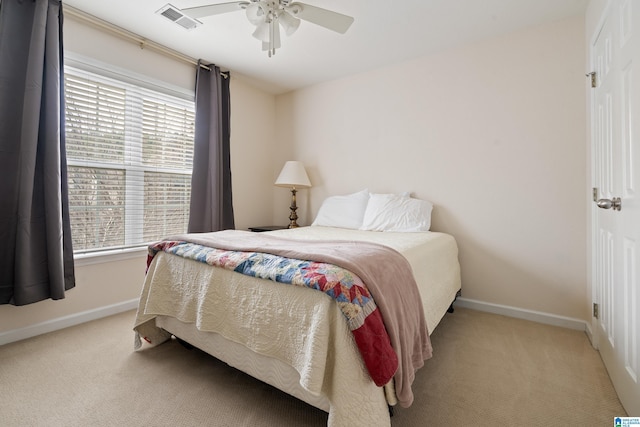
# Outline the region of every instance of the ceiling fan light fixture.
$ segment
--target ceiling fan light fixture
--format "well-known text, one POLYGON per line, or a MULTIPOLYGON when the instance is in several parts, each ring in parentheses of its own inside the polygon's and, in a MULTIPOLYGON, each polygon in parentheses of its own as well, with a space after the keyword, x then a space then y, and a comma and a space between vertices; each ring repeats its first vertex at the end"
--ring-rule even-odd
POLYGON ((287 36, 294 34, 300 25, 300 19, 298 19, 293 16, 288 12, 283 10, 279 13, 278 18, 279 23, 281 24, 287 36))
POLYGON ((265 22, 261 22, 263 23, 258 24, 255 30, 252 34, 253 37, 264 42, 269 42, 270 36, 270 23, 265 22))
POLYGON ((259 25, 265 22, 267 18, 268 10, 265 9, 265 5, 261 2, 253 2, 246 6, 246 15, 248 20, 254 25, 259 25))
POLYGON ((170 19, 175 20, 177 15, 183 13, 194 21, 199 18, 231 12, 244 9, 247 19, 256 27, 252 35, 261 41, 264 49, 272 56, 280 46, 280 25, 288 37, 297 31, 302 21, 307 21, 324 28, 342 34, 346 32, 354 21, 354 18, 340 13, 292 0, 241 0, 239 1, 228 1, 224 3, 215 3, 186 8, 175 13, 168 12, 165 16, 170 19))

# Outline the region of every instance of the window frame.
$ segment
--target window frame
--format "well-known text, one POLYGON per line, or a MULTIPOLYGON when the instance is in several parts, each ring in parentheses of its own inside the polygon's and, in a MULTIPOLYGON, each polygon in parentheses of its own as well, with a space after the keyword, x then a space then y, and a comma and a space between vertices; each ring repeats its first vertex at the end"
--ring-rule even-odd
MULTIPOLYGON (((191 104, 195 115, 195 90, 190 90, 125 69, 121 68, 66 51, 65 56, 65 70, 93 73, 107 80, 114 80, 126 86, 135 86, 177 98, 191 104)), ((192 175, 183 170, 166 167, 145 168, 139 164, 129 164, 125 161, 123 165, 109 165, 110 169, 125 170, 127 177, 125 184, 125 207, 135 205, 141 208, 144 204, 144 191, 127 191, 144 182, 143 176, 146 171, 173 174, 192 175), (128 173, 140 175, 136 179, 128 173)), ((109 262, 143 256, 147 253, 147 242, 124 247, 97 249, 91 249, 74 252, 74 258, 76 265, 89 265, 98 263, 109 262)), ((131 230, 142 226, 143 220, 143 209, 138 216, 126 214, 124 223, 125 231, 125 246, 131 241, 131 230)), ((105 167, 107 163, 79 160, 67 157, 67 166, 94 167, 105 167)), ((142 145, 142 134, 138 144, 133 144, 140 150, 137 154, 141 157, 142 145)), ((137 111, 142 114, 141 102, 137 111)), ((127 112, 130 107, 127 101, 127 112)), ((125 133, 129 132, 125 128, 125 133)))

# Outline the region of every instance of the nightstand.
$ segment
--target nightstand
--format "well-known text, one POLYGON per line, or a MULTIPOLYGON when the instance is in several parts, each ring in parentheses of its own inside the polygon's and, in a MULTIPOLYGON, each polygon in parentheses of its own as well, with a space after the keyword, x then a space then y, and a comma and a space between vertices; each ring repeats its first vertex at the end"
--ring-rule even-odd
POLYGON ((285 229, 289 228, 286 226, 261 226, 257 227, 249 227, 249 230, 253 232, 264 232, 285 229))

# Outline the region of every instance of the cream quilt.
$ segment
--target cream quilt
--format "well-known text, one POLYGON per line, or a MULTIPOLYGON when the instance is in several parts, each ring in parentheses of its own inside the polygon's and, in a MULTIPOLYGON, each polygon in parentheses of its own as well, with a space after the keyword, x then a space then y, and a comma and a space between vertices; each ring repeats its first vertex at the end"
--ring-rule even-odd
POLYGON ((204 264, 159 252, 149 269, 141 297, 135 328, 137 335, 136 349, 141 347, 140 335, 145 337, 156 346, 171 337, 155 325, 155 315, 168 315, 186 323, 194 323, 199 330, 215 332, 260 354, 278 359, 293 367, 299 373, 301 386, 312 394, 328 396, 329 404, 329 426, 384 426, 390 423, 385 394, 370 378, 342 314, 331 298, 319 292, 246 276, 226 270, 212 268, 204 264), (272 310, 253 310, 254 306, 269 306, 272 310), (200 301, 215 301, 205 305, 200 301), (226 303, 216 302, 222 301, 226 294, 226 303))
MULTIPOLYGON (((386 387, 386 395, 370 378, 342 314, 335 303, 327 296, 310 290, 249 277, 226 270, 214 269, 200 263, 159 252, 151 265, 145 281, 135 326, 137 342, 136 349, 141 347, 140 335, 146 337, 152 344, 156 345, 170 338, 168 334, 154 325, 156 315, 171 316, 185 323, 192 323, 200 330, 215 332, 261 355, 275 358, 294 368, 300 376, 300 385, 312 394, 326 396, 329 402, 329 426, 383 426, 391 424, 386 403, 395 404, 392 383, 386 387), (271 310, 253 310, 257 306, 268 306, 271 310)), ((457 263, 457 247, 451 237, 437 233, 406 233, 400 236, 384 233, 355 232, 364 236, 375 234, 376 242, 383 243, 380 239, 395 240, 395 244, 388 244, 404 254, 409 253, 408 259, 420 258, 418 247, 431 240, 438 241, 438 261, 432 274, 436 277, 437 287, 447 289, 439 299, 448 298, 459 289, 459 267, 457 263), (440 282, 450 282, 443 287, 440 282)), ((341 230, 307 227, 296 233, 295 238, 324 239, 333 238, 332 232, 343 234, 341 230)), ((426 312, 444 313, 453 297, 444 304, 426 312)), ((299 230, 282 230, 285 234, 299 230)))

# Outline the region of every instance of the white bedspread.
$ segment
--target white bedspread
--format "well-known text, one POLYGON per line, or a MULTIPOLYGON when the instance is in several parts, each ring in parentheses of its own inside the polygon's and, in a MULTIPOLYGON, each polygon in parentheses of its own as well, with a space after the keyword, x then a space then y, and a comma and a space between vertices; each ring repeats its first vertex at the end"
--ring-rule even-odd
POLYGON ((384 395, 370 378, 342 314, 331 298, 319 292, 246 276, 223 269, 214 269, 204 264, 159 252, 149 269, 136 323, 136 330, 157 345, 170 337, 156 326, 153 320, 156 315, 172 316, 186 323, 195 323, 199 330, 216 332, 230 340, 244 345, 257 353, 279 359, 291 366, 299 373, 301 386, 313 394, 326 394, 330 403, 330 425, 338 426, 347 425, 358 426, 389 425, 379 421, 389 418, 384 395), (255 310, 254 307, 271 307, 271 310, 255 310), (355 362, 335 363, 346 360, 355 362))
MULTIPOLYGON (((185 323, 194 323, 199 330, 215 332, 262 355, 278 359, 291 366, 299 373, 301 386, 313 394, 326 396, 329 401, 329 426, 382 426, 390 424, 384 392, 371 381, 342 313, 331 298, 319 292, 246 276, 226 270, 213 268, 198 262, 158 252, 149 269, 141 296, 135 326, 136 332, 156 345, 169 338, 168 334, 155 326, 154 318, 158 315, 172 316, 185 323), (255 307, 270 307, 270 310, 255 310, 255 307)), ((426 301, 425 314, 431 332, 438 323, 459 287, 459 271, 455 241, 448 235, 437 233, 377 233, 319 227, 305 227, 294 230, 282 230, 273 233, 282 234, 296 233, 294 238, 360 240, 367 240, 388 245, 404 254, 412 265, 423 300, 429 300, 432 294, 431 290, 423 291, 424 286, 448 288, 447 292, 435 289, 436 299, 450 298, 433 309, 426 301), (429 249, 418 249, 424 241, 432 242, 429 249), (453 268, 453 283, 446 286, 440 282, 451 282, 453 268), (429 279, 418 277, 428 271, 429 279), (452 253, 455 264, 450 266, 452 253)))

